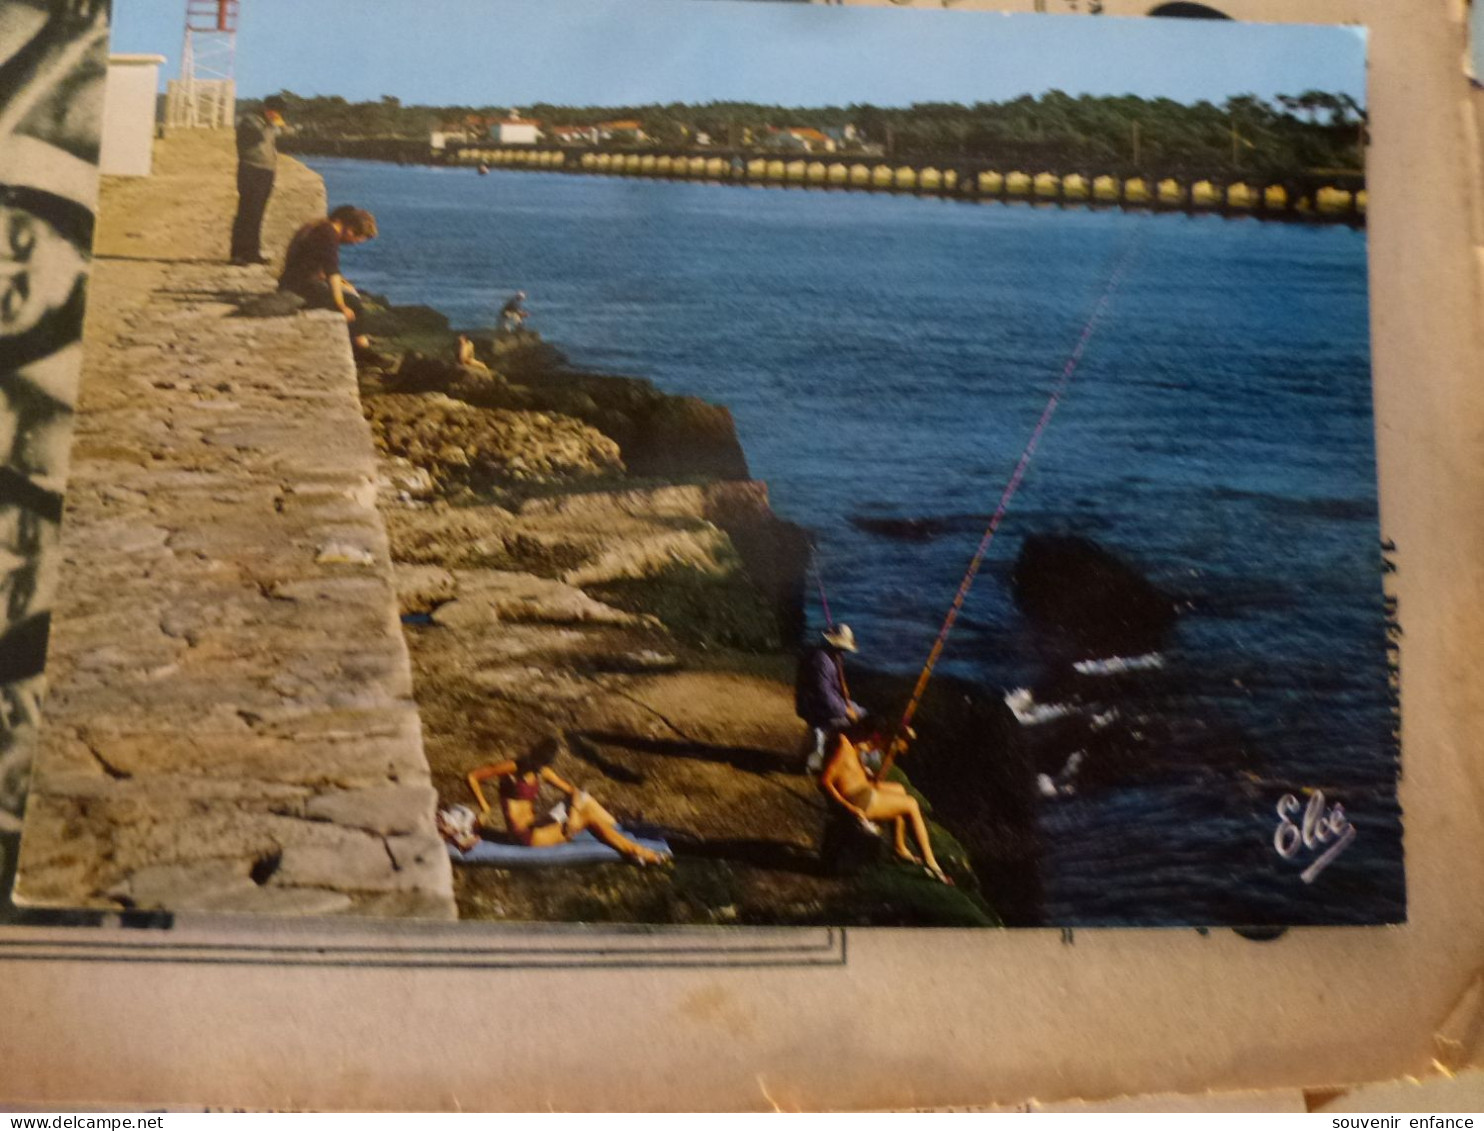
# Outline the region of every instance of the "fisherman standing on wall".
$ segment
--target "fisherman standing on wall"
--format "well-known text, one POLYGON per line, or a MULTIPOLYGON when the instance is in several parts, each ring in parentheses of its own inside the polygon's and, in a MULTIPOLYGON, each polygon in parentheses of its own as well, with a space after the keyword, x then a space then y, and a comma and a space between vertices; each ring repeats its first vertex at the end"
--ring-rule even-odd
POLYGON ((242 266, 269 263, 261 250, 261 233, 265 212, 274 187, 277 159, 276 138, 285 126, 286 102, 274 94, 264 99, 258 111, 244 114, 237 122, 236 129, 238 205, 231 232, 230 258, 234 265, 242 266))
POLYGON ((800 659, 796 677, 795 695, 796 713, 809 727, 801 752, 806 755, 805 769, 812 775, 822 771, 831 736, 862 716, 865 710, 850 699, 843 666, 843 653, 856 653, 858 649, 853 632, 847 624, 841 624, 822 632, 823 643, 805 649, 800 659))

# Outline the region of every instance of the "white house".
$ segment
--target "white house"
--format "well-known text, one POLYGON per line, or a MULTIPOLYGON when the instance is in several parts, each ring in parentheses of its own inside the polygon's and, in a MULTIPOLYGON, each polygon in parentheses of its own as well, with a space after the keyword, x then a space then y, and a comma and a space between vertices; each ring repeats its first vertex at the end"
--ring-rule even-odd
POLYGON ((513 111, 508 118, 495 122, 490 127, 489 138, 497 144, 510 145, 533 145, 538 142, 540 134, 539 123, 535 121, 521 118, 518 111, 513 111))

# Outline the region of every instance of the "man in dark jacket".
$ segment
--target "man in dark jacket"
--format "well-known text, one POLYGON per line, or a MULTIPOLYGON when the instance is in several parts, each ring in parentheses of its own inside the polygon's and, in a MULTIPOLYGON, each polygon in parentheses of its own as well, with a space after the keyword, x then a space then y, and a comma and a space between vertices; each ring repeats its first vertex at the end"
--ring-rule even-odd
POLYGON ((299 295, 308 309, 337 310, 351 327, 352 343, 360 349, 369 348, 369 340, 356 332, 354 324, 364 310, 358 291, 341 273, 339 250, 342 245, 354 246, 376 237, 379 228, 371 212, 349 205, 334 208, 327 218, 307 223, 300 227, 287 248, 278 290, 299 295))
POLYGON ((862 708, 850 699, 843 668, 843 652, 855 653, 859 650, 849 625, 842 624, 822 634, 823 643, 806 649, 800 659, 796 680, 796 713, 811 728, 803 743, 807 754, 806 769, 812 773, 819 773, 824 766, 830 736, 861 716, 862 708))
POLYGON ((285 102, 276 95, 264 99, 260 111, 244 114, 236 125, 238 206, 232 229, 230 254, 232 263, 238 265, 262 264, 269 261, 261 254, 261 231, 264 215, 274 184, 276 169, 276 141, 278 132, 284 127, 285 102))

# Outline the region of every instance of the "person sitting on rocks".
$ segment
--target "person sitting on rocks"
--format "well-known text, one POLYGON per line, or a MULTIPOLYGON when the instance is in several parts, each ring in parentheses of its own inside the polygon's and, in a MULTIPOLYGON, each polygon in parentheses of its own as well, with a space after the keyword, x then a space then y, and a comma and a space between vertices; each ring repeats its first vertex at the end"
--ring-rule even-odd
POLYGON ((460 333, 458 337, 456 352, 457 363, 462 367, 485 373, 489 372, 489 367, 477 357, 475 345, 468 335, 460 333))
POLYGON ((912 864, 923 864, 932 877, 944 883, 952 883, 937 863, 919 803, 900 783, 879 780, 868 771, 862 759, 863 752, 871 749, 882 750, 890 739, 889 726, 879 718, 868 715, 847 726, 833 736, 831 754, 820 779, 820 785, 833 802, 849 813, 869 832, 874 832, 877 822, 894 821, 894 851, 899 858, 912 864), (914 856, 905 839, 909 822, 921 857, 914 856))
POLYGON ((520 758, 490 764, 474 770, 466 778, 486 819, 492 810, 480 783, 496 779, 503 818, 510 837, 518 843, 534 848, 568 843, 585 830, 629 860, 642 866, 662 863, 665 857, 625 837, 618 829, 618 821, 589 794, 566 782, 550 766, 562 749, 561 740, 549 736, 520 758), (549 785, 566 796, 566 800, 544 811, 539 804, 543 784, 549 785))
POLYGON ((528 312, 523 305, 526 295, 525 291, 518 291, 504 305, 501 310, 499 328, 501 333, 512 335, 520 330, 528 317, 528 312))
MULTIPOLYGON (((358 245, 378 235, 376 220, 370 212, 345 204, 331 212, 327 218, 307 223, 296 232, 287 249, 278 289, 300 296, 308 309, 324 309, 339 311, 352 326, 364 312, 358 291, 341 273, 339 253, 341 245, 358 245)), ((352 331, 354 344, 361 349, 369 348, 368 339, 352 331)))
POLYGON ((843 668, 843 653, 859 651, 850 625, 841 624, 822 633, 823 643, 806 649, 800 657, 795 686, 796 713, 809 727, 803 742, 807 772, 817 775, 823 767, 831 736, 864 713, 860 705, 850 699, 843 668))

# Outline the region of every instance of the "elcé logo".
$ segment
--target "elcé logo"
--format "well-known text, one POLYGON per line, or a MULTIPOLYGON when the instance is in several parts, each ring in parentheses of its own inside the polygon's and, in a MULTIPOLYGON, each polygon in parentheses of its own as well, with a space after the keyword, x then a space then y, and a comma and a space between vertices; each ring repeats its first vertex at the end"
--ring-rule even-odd
POLYGON ((1320 873, 1342 853, 1356 837, 1356 830, 1339 803, 1327 808, 1322 791, 1314 790, 1305 805, 1293 794, 1285 794, 1278 802, 1276 807, 1279 823, 1273 838, 1274 848, 1283 860, 1292 860, 1302 853, 1323 850, 1299 876, 1305 884, 1313 883, 1320 873))

